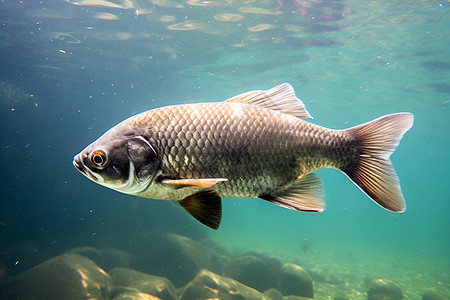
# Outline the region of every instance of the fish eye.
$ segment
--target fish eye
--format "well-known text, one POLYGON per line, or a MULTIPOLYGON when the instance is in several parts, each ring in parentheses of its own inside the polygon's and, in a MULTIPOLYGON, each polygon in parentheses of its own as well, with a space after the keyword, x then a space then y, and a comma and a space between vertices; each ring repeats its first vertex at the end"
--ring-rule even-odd
POLYGON ((93 164, 98 167, 103 167, 105 166, 107 162, 107 158, 106 153, 100 150, 96 150, 98 151, 95 151, 91 154, 90 159, 92 163, 93 164))

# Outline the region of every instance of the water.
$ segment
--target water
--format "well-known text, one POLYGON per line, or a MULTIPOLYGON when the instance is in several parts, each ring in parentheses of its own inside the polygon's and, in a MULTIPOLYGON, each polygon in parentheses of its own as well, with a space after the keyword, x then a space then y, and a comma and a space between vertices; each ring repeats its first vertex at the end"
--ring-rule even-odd
POLYGON ((197 241, 205 240, 236 255, 252 250, 272 256, 283 262, 295 261, 312 272, 337 276, 341 282, 334 285, 314 280, 315 298, 326 299, 341 296, 350 299, 366 299, 366 278, 382 278, 394 281, 400 286, 406 299, 420 299, 423 293, 431 289, 446 299, 450 297, 449 175, 450 161, 448 157, 450 118, 449 3, 436 1, 248 1, 154 0, 70 1, 5 1, 0 4, 0 100, 1 126, 0 279, 6 280, 70 249, 82 246, 120 249, 139 254, 155 230, 177 233, 197 241), (203 227, 173 203, 134 198, 107 189, 86 180, 72 165, 72 157, 103 132, 130 115, 163 105, 222 100, 251 89, 267 89, 282 82, 290 82, 314 118, 314 123, 331 128, 346 128, 392 112, 409 111, 415 114, 415 126, 406 134, 392 159, 400 178, 408 209, 402 214, 389 213, 374 204, 340 172, 326 169, 318 171, 326 187, 327 210, 313 214, 290 211, 257 199, 223 199, 223 222, 217 232, 203 227), (307 253, 301 250, 304 238, 310 243, 307 253))

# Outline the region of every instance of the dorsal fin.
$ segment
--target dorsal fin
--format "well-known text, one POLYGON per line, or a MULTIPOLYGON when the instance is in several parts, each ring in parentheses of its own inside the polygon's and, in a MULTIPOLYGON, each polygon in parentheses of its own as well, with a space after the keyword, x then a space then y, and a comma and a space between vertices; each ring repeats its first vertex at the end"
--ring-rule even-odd
POLYGON ((225 102, 243 103, 260 106, 287 114, 302 118, 313 118, 306 109, 302 101, 296 97, 293 87, 288 83, 284 83, 267 90, 257 90, 244 93, 228 99, 225 102))

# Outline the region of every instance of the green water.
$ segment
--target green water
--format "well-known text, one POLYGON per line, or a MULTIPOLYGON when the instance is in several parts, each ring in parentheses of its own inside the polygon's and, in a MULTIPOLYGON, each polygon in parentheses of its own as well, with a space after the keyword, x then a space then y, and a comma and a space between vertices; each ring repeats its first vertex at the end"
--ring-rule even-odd
POLYGON ((434 290, 447 300, 450 296, 450 178, 449 174, 450 120, 450 38, 450 3, 435 1, 190 1, 160 0, 72 1, 5 1, 0 4, 0 72, 1 156, 0 249, 2 270, 12 276, 68 249, 85 245, 127 249, 129 245, 115 237, 118 230, 124 235, 155 228, 192 237, 207 237, 233 253, 257 251, 273 256, 284 262, 296 261, 309 270, 337 276, 342 282, 337 285, 314 282, 316 299, 331 299, 340 295, 353 299, 366 299, 366 278, 385 278, 398 283, 406 299, 419 299, 426 290, 434 290), (347 128, 390 113, 406 111, 415 114, 415 123, 391 158, 399 176, 407 206, 405 214, 391 213, 378 207, 338 170, 318 170, 326 188, 326 210, 322 213, 305 213, 287 210, 258 199, 223 198, 223 217, 220 229, 214 232, 191 221, 181 209, 168 203, 130 197, 106 189, 84 179, 71 165, 72 157, 106 130, 132 114, 165 105, 221 100, 254 89, 267 89, 283 82, 289 82, 314 118, 311 122, 330 128, 347 128), (301 245, 305 238, 311 248, 305 253, 301 245), (46 255, 33 257, 34 248, 46 255))

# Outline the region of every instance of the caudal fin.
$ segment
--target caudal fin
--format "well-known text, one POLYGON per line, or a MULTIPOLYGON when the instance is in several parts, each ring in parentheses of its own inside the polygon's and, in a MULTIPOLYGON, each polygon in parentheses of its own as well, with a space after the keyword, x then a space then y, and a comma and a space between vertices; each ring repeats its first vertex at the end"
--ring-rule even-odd
POLYGON ((398 113, 384 116, 367 123, 351 128, 347 129, 348 133, 353 136, 357 146, 357 156, 355 161, 347 167, 344 171, 349 177, 356 184, 373 200, 381 206, 388 210, 395 212, 403 212, 406 208, 404 198, 402 194, 398 178, 393 166, 390 161, 390 156, 394 151, 398 145, 404 133, 412 127, 414 120, 414 116, 409 113, 398 113))

